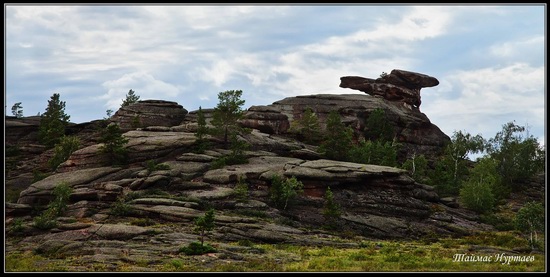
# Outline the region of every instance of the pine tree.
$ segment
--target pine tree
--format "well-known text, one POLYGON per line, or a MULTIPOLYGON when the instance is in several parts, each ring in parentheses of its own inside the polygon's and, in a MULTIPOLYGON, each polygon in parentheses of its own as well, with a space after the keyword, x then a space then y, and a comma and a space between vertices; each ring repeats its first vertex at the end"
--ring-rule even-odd
POLYGON ((12 114, 17 118, 19 118, 23 117, 23 112, 21 104, 21 102, 18 102, 14 104, 11 109, 12 110, 12 114))
POLYGON ((310 107, 307 107, 303 114, 301 118, 292 122, 292 125, 290 131, 296 134, 299 140, 301 140, 307 143, 318 144, 322 139, 321 135, 321 131, 319 121, 317 116, 310 107))
POLYGON ((205 117, 201 107, 199 107, 199 109, 197 113, 197 123, 198 125, 197 130, 195 133, 195 137, 197 138, 196 143, 197 147, 196 148, 196 152, 199 153, 203 153, 206 149, 208 146, 208 142, 205 138, 208 133, 209 133, 209 129, 207 126, 205 117))
POLYGON ((340 207, 334 200, 334 197, 330 187, 327 187, 324 198, 325 202, 324 201, 323 217, 324 215, 326 222, 327 220, 327 227, 331 228, 335 228, 336 226, 336 219, 338 219, 341 214, 340 207))
POLYGON ((328 159, 343 161, 348 160, 348 153, 352 146, 353 133, 352 129, 346 126, 341 122, 340 115, 335 111, 331 111, 328 117, 327 122, 327 126, 325 134, 325 140, 320 147, 320 151, 323 152, 328 159))
POLYGON ((206 234, 206 232, 213 230, 215 226, 214 219, 215 221, 214 209, 209 209, 205 214, 204 216, 201 216, 195 219, 196 230, 199 231, 200 235, 201 246, 204 246, 204 238, 206 234))
POLYGON ((126 163, 127 155, 127 151, 125 145, 129 140, 122 136, 122 132, 119 127, 117 123, 111 123, 103 130, 102 135, 100 140, 103 144, 100 148, 100 152, 108 154, 110 165, 117 165, 126 163))
POLYGON ((245 100, 240 99, 242 95, 242 90, 227 90, 229 91, 220 92, 218 95, 219 102, 215 108, 213 113, 212 124, 215 128, 214 133, 223 137, 224 145, 227 149, 229 140, 233 134, 242 131, 237 121, 242 118, 244 112, 241 107, 245 104, 245 100))
POLYGON ((122 102, 121 107, 127 106, 131 104, 135 103, 139 100, 140 96, 136 95, 134 90, 130 89, 128 93, 127 92, 126 97, 127 98, 123 99, 123 104, 122 102))
POLYGON ((389 122, 385 110, 378 108, 371 112, 366 120, 365 125, 365 132, 364 134, 366 139, 374 141, 379 140, 383 142, 392 141, 394 136, 394 130, 391 124, 389 122))
POLYGON ((60 96, 58 93, 54 93, 51 98, 48 102, 48 106, 45 113, 41 117, 39 131, 39 138, 42 144, 49 148, 51 148, 60 141, 61 137, 65 136, 65 129, 68 124, 70 116, 65 114, 65 102, 60 100, 60 96))

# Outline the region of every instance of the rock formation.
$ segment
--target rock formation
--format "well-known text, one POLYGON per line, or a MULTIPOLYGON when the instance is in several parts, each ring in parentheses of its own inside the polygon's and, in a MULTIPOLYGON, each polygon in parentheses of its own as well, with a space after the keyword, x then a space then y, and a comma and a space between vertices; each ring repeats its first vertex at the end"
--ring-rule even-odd
MULTIPOLYGON (((277 101, 267 106, 256 107, 245 114, 245 118, 242 122, 245 127, 258 128, 246 117, 251 116, 258 117, 259 111, 263 111, 271 116, 263 116, 263 126, 278 126, 279 133, 284 134, 292 122, 301 118, 307 108, 311 108, 316 114, 319 120, 321 128, 325 128, 328 116, 331 111, 337 111, 341 116, 342 121, 356 132, 356 136, 361 136, 365 130, 365 124, 370 114, 376 109, 384 110, 389 121, 395 132, 396 139, 401 143, 400 156, 405 158, 408 153, 424 154, 428 159, 433 160, 440 154, 446 144, 450 142, 450 138, 435 125, 430 122, 429 118, 418 110, 411 110, 402 105, 397 105, 393 102, 386 101, 381 98, 357 94, 319 94, 290 97, 277 101), (288 122, 284 119, 288 117, 288 122)), ((276 133, 272 127, 267 133, 276 133)))
POLYGON ((121 107, 111 118, 110 120, 119 124, 120 128, 123 130, 129 130, 151 126, 172 126, 179 125, 184 119, 188 111, 175 102, 160 100, 143 100, 136 103, 121 107))
POLYGON ((416 108, 418 108, 421 104, 420 88, 437 86, 439 82, 436 78, 423 74, 395 69, 388 74, 382 76, 376 79, 372 79, 355 76, 349 76, 341 77, 340 87, 345 88, 349 88, 362 91, 373 96, 379 96, 390 101, 397 101, 402 102, 416 108))
MULTIPOLYGON (((405 170, 392 167, 327 160, 315 151, 317 147, 300 142, 287 135, 290 124, 301 117, 306 108, 312 108, 324 127, 329 112, 338 111, 344 122, 359 134, 364 131, 366 118, 376 109, 383 109, 395 130, 397 139, 403 144, 402 151, 436 157, 449 138, 420 111, 383 98, 357 94, 343 95, 326 95, 289 97, 265 106, 254 106, 247 110, 240 124, 253 130, 239 137, 252 146, 245 154, 248 163, 214 168, 214 162, 232 151, 220 147, 219 139, 207 135, 210 147, 201 154, 195 153, 196 111, 190 113, 175 102, 147 100, 120 109, 111 120, 126 127, 123 136, 127 138, 128 164, 122 167, 106 166, 105 156, 99 152, 98 131, 108 120, 72 125, 67 132, 82 138, 82 146, 46 178, 32 183, 32 165, 43 164, 51 154, 51 150, 38 152, 28 165, 17 164, 7 186, 14 184, 25 184, 17 200, 5 204, 6 226, 13 226, 16 219, 22 219, 14 240, 11 231, 6 244, 6 252, 15 253, 31 250, 57 258, 69 258, 79 261, 70 265, 69 270, 86 271, 89 264, 107 264, 105 270, 114 270, 119 263, 147 260, 149 266, 166 264, 168 258, 176 257, 181 246, 198 239, 198 235, 193 232, 193 221, 204 214, 207 206, 216 209, 215 228, 211 238, 217 240, 218 255, 231 262, 242 260, 242 256, 233 242, 289 243, 303 245, 334 245, 357 248, 359 243, 345 244, 327 236, 323 226, 327 220, 323 217, 324 194, 329 186, 342 212, 336 220, 341 233, 352 234, 358 238, 401 239, 421 238, 431 234, 459 236, 493 229, 488 225, 479 222, 478 215, 462 208, 454 199, 441 199, 432 187, 415 182, 405 170), (53 189, 62 182, 73 188, 65 215, 57 218, 58 225, 50 230, 39 230, 33 223, 33 219, 53 198, 53 189), (276 208, 269 195, 273 175, 296 178, 304 184, 303 192, 287 210, 276 208), (244 201, 236 186, 244 182, 247 188, 244 201), (165 169, 154 170, 148 165, 152 162, 167 165, 165 169), (136 117, 141 119, 139 129, 132 126, 136 117)), ((390 85, 413 90, 435 84, 431 78, 394 70, 387 79, 390 85)), ((28 128, 11 134, 13 140, 25 138, 30 142, 37 126, 10 118, 9 128, 28 128)), ((209 123, 213 109, 203 109, 209 123)))

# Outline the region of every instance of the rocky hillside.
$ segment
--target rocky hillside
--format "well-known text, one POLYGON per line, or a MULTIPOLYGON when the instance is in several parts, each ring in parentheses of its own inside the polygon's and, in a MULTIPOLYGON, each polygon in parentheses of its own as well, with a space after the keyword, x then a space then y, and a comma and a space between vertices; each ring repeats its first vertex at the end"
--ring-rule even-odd
MULTIPOLYGON (((492 230, 491 226, 479 223, 477 215, 460 207, 454 199, 441 199, 430 186, 415 182, 404 170, 391 167, 326 160, 317 151, 317 147, 294 140, 287 132, 293 121, 299 119, 307 107, 312 108, 323 125, 330 111, 338 110, 344 122, 359 133, 363 131, 365 121, 373 110, 380 108, 386 111, 406 152, 412 151, 435 157, 449 140, 419 109, 419 86, 434 85, 432 77, 422 77, 432 82, 417 81, 416 87, 402 80, 416 80, 418 75, 392 72, 388 77, 393 96, 388 98, 365 95, 311 95, 286 98, 266 106, 253 106, 248 109, 241 124, 253 131, 239 138, 251 144, 251 150, 244 152, 249 163, 213 168, 213 161, 228 153, 216 137, 208 137, 211 147, 202 154, 196 154, 196 111, 189 112, 178 103, 159 100, 145 100, 121 109, 111 119, 71 125, 68 132, 80 138, 83 146, 47 178, 32 182, 52 153, 43 149, 36 141, 38 118, 6 118, 6 146, 18 150, 8 158, 6 189, 21 191, 16 200, 5 203, 6 225, 22 219, 19 239, 8 239, 6 252, 32 250, 85 261, 101 261, 113 265, 118 261, 147 260, 151 263, 159 262, 163 256, 177 254, 179 247, 199 238, 193 230, 193 220, 212 207, 216 212, 215 228, 211 239, 219 242, 220 259, 242 260, 242 250, 226 244, 233 241, 243 241, 313 245, 337 244, 325 227, 327 223, 323 216, 324 194, 329 186, 342 211, 341 216, 337 219, 338 233, 349 237, 411 239, 435 235, 461 236, 484 230, 492 230), (123 125, 129 153, 127 167, 105 166, 107 157, 99 152, 98 133, 110 121, 123 125), (33 227, 32 220, 52 199, 52 190, 62 182, 72 187, 68 209, 56 228, 46 231, 33 227), (270 199, 271 178, 275 175, 295 177, 304 184, 303 193, 286 209, 277 208, 270 199), (410 97, 396 97, 395 88, 401 86, 418 94, 418 99, 408 104, 410 97), (148 164, 166 164, 166 169, 154 170, 148 164), (244 184, 247 189, 244 195, 239 187, 244 184)), ((86 270, 83 266, 74 265, 74 271, 86 270)), ((211 117, 211 109, 204 109, 207 118, 211 117)))

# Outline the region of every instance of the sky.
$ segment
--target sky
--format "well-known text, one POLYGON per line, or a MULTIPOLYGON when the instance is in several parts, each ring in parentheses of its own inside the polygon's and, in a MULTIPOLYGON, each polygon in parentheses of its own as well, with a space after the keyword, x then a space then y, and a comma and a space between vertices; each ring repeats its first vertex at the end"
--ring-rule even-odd
POLYGON ((234 5, 30 5, 4 4, 4 69, 5 115, 12 115, 11 106, 20 101, 24 117, 44 113, 49 99, 55 93, 59 93, 71 122, 80 123, 105 118, 108 108, 116 112, 129 90, 134 90, 141 100, 156 99, 176 102, 189 111, 216 107, 218 92, 242 89, 245 109, 253 105, 267 105, 287 97, 314 94, 364 94, 359 91, 339 87, 341 76, 379 77, 381 73, 397 69, 417 72, 438 78, 440 85, 421 89, 422 104, 419 109, 448 136, 458 130, 491 139, 508 121, 528 127, 529 133, 545 146, 546 88, 546 4, 484 5, 399 5, 395 4, 379 5, 284 5, 280 4, 234 5))

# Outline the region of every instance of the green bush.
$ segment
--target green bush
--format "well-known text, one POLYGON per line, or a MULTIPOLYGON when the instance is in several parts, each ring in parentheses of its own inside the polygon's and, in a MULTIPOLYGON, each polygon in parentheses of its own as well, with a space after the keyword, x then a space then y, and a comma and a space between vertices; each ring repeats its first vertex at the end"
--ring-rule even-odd
POLYGON ((217 251, 215 248, 208 244, 203 244, 200 242, 192 242, 187 246, 181 247, 179 250, 180 253, 183 253, 187 255, 202 255, 208 253, 216 253, 217 251))
POLYGON ((195 222, 195 231, 198 231, 200 234, 200 239, 201 245, 204 245, 204 236, 205 238, 207 232, 212 231, 215 226, 215 224, 214 219, 215 221, 214 209, 211 208, 206 212, 204 216, 197 217, 194 222, 195 222))
POLYGON ((465 207, 479 213, 491 213, 495 203, 495 198, 492 192, 492 189, 490 184, 479 181, 470 181, 465 184, 460 191, 460 198, 465 207))
POLYGON ((66 182, 61 182, 53 189, 52 194, 54 195, 54 199, 48 204, 48 208, 38 216, 33 219, 34 226, 39 229, 47 230, 56 227, 57 225, 56 217, 63 215, 67 207, 67 203, 69 202, 69 198, 73 191, 73 190, 66 182))
POLYGON ((545 210, 543 205, 539 202, 527 202, 518 212, 514 220, 515 225, 518 230, 528 234, 530 244, 532 248, 540 248, 538 241, 538 232, 543 233, 545 228, 545 210))
POLYGON ((127 150, 124 145, 128 143, 128 140, 122 136, 122 132, 118 124, 114 123, 110 123, 102 132, 100 142, 104 144, 99 148, 100 152, 108 155, 110 164, 113 165, 119 165, 127 163, 127 150))
POLYGON ((60 142, 55 145, 54 151, 54 155, 48 160, 48 164, 53 171, 62 163, 68 159, 73 152, 77 150, 80 146, 80 141, 78 137, 72 136, 63 136, 60 140, 60 142))
POLYGON ((241 176, 239 176, 239 180, 234 189, 234 194, 236 197, 238 202, 247 202, 249 198, 249 190, 248 185, 246 182, 245 178, 241 176))
POLYGON ((307 143, 314 144, 318 144, 322 140, 322 136, 319 121, 317 116, 310 107, 307 107, 303 114, 301 118, 296 120, 292 122, 289 132, 293 133, 298 139, 307 143))
POLYGON ((331 187, 327 187, 324 197, 324 202, 323 215, 326 221, 326 226, 331 229, 335 229, 337 226, 336 220, 340 217, 341 213, 340 206, 339 204, 335 202, 333 194, 330 188, 331 187))
POLYGON ((319 151, 325 154, 328 159, 343 161, 347 160, 349 151, 352 147, 353 131, 350 127, 345 126, 342 122, 339 114, 335 111, 331 111, 328 117, 327 122, 327 126, 325 134, 325 139, 319 148, 319 151))
POLYGON ((211 132, 207 125, 205 117, 201 107, 199 107, 199 109, 197 113, 197 123, 198 125, 197 130, 195 133, 196 141, 195 152, 198 153, 204 153, 205 150, 208 149, 209 145, 208 141, 205 137, 211 132))
POLYGON ((278 175, 273 175, 271 181, 270 198, 273 202, 277 208, 285 210, 290 202, 301 193, 303 192, 303 183, 297 180, 295 176, 287 179, 282 177, 278 175))
POLYGON ((50 173, 45 173, 41 172, 36 169, 34 169, 33 172, 33 176, 32 183, 34 183, 44 179, 50 175, 50 173))
POLYGON ((128 204, 126 203, 124 198, 123 197, 119 197, 113 204, 110 209, 110 214, 118 216, 122 216, 129 215, 132 211, 132 207, 128 204))
POLYGON ((391 142, 373 141, 369 140, 367 141, 362 141, 356 146, 351 149, 349 153, 349 160, 352 162, 366 164, 371 164, 397 167, 397 149, 398 145, 391 142))
POLYGON ((162 163, 158 164, 156 162, 152 160, 148 160, 146 163, 147 168, 149 173, 159 170, 169 170, 171 169, 169 165, 167 164, 162 163))

